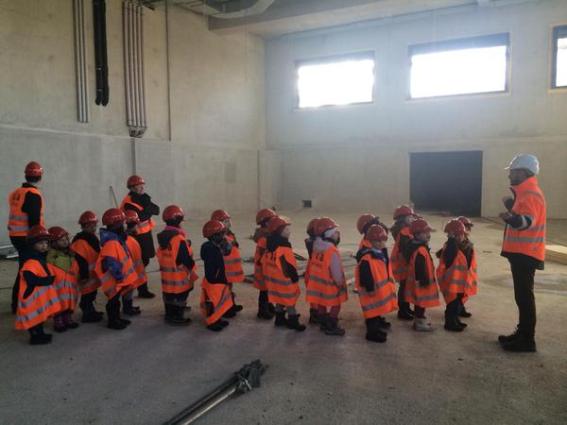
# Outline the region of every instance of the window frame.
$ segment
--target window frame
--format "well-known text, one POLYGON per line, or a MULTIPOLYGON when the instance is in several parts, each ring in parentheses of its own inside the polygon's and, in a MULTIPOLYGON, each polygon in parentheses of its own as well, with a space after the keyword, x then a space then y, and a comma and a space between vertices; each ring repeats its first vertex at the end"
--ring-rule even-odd
POLYGON ((339 108, 345 108, 364 105, 373 105, 376 101, 377 76, 376 72, 377 68, 376 52, 372 50, 363 50, 354 52, 335 54, 312 58, 302 59, 298 59, 294 61, 295 91, 294 110, 303 111, 309 111, 339 108), (317 106, 300 107, 300 98, 298 81, 299 77, 298 72, 300 67, 306 65, 319 65, 345 61, 350 59, 371 59, 374 63, 374 69, 373 71, 374 81, 372 89, 372 99, 369 101, 356 102, 342 105, 332 104, 317 106))
POLYGON ((567 23, 562 25, 556 25, 552 28, 551 37, 551 74, 550 89, 553 90, 559 90, 557 91, 567 90, 567 85, 556 86, 557 74, 557 63, 558 51, 557 42, 559 38, 567 38, 567 23))
POLYGON ((408 46, 408 73, 407 100, 412 102, 434 100, 473 97, 503 95, 509 95, 511 90, 511 37, 509 32, 499 33, 458 38, 424 43, 414 44, 408 46), (505 86, 503 90, 491 91, 472 93, 463 93, 442 95, 421 97, 412 97, 411 92, 411 79, 412 57, 417 54, 444 52, 454 50, 464 50, 469 48, 492 47, 502 46, 506 46, 506 57, 505 86))

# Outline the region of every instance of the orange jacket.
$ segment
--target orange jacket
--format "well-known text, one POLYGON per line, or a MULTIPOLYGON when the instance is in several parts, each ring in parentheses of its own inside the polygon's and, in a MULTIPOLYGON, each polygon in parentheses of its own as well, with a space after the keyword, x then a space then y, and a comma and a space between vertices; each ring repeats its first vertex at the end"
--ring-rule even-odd
MULTIPOLYGON (((27 193, 33 193, 41 197, 42 197, 41 193, 36 187, 20 187, 10 193, 8 200, 9 206, 9 210, 8 229, 10 237, 26 236, 29 230, 28 215, 22 209, 27 193)), ((43 197, 42 199, 40 221, 40 225, 44 226, 43 211, 43 197)))
POLYGON ((265 252, 262 258, 262 269, 268 292, 268 298, 270 303, 279 304, 292 307, 296 305, 298 299, 300 294, 300 290, 298 282, 293 282, 284 272, 281 262, 282 257, 291 265, 297 268, 296 260, 292 249, 284 246, 278 246, 274 252, 265 252))
POLYGON ((387 263, 378 258, 373 257, 371 253, 369 252, 362 256, 355 269, 355 284, 358 291, 359 299, 363 314, 366 319, 374 318, 388 313, 394 311, 398 308, 397 301, 397 296, 391 268, 391 262, 387 263), (373 291, 368 291, 366 287, 360 283, 360 266, 362 262, 367 262, 370 267, 374 284, 373 291))
POLYGON ((184 264, 177 264, 177 258, 181 244, 186 244, 189 255, 193 258, 193 251, 182 234, 177 234, 170 239, 169 244, 166 248, 159 247, 157 251, 157 256, 160 267, 163 293, 179 294, 193 289, 194 283, 198 278, 195 265, 190 271, 184 264))
POLYGON ((516 186, 512 186, 511 189, 515 196, 514 203, 511 212, 518 215, 528 216, 532 222, 527 229, 517 230, 508 225, 505 228, 502 249, 503 254, 508 253, 517 253, 532 257, 540 261, 544 261, 545 257, 546 221, 546 204, 544 195, 539 186, 536 176, 527 179, 522 183, 516 186))
POLYGON ((422 245, 417 248, 410 257, 409 266, 409 273, 406 281, 405 296, 405 301, 411 304, 424 308, 440 306, 438 285, 436 279, 434 264, 428 249, 422 245), (428 280, 423 287, 416 279, 416 270, 415 266, 418 255, 424 257, 426 263, 428 280))
POLYGON ((330 244, 329 248, 322 252, 314 251, 309 261, 309 275, 306 283, 307 287, 306 301, 310 303, 328 307, 337 306, 347 301, 348 295, 343 269, 343 282, 335 282, 331 274, 331 262, 334 255, 340 256, 338 248, 330 244))

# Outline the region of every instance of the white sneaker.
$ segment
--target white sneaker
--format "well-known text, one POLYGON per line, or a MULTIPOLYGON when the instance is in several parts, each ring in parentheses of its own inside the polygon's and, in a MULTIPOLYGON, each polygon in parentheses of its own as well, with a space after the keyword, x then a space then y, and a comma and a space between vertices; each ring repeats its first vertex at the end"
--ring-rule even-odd
POLYGON ((429 332, 433 331, 433 328, 426 318, 416 318, 414 319, 413 328, 414 330, 420 332, 429 332))

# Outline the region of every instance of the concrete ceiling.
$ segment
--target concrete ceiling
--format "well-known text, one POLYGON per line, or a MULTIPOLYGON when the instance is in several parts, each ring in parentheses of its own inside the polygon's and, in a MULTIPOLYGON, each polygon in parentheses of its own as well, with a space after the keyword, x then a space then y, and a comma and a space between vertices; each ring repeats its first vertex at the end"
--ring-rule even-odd
POLYGON ((499 3, 503 0, 276 0, 272 6, 261 15, 229 20, 209 17, 209 26, 212 31, 222 32, 247 31, 268 38, 289 33, 311 30, 358 22, 385 18, 440 9, 471 5, 487 6, 493 3, 499 3))

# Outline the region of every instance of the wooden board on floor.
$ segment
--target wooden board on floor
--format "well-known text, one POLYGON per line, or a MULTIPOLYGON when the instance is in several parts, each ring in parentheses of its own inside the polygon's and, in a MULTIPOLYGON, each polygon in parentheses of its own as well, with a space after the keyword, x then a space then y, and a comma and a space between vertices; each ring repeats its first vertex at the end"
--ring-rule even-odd
POLYGON ((549 261, 567 265, 567 246, 559 245, 546 245, 546 261, 549 261))

